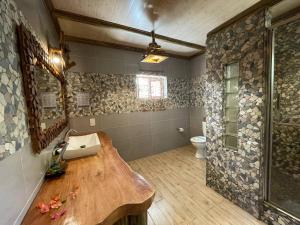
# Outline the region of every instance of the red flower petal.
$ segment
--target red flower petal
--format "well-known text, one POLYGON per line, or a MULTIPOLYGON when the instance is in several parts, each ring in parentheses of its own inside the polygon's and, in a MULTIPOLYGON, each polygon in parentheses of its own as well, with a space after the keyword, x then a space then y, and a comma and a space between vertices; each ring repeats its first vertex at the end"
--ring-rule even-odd
POLYGON ((62 210, 57 212, 51 215, 51 220, 56 220, 60 218, 64 215, 66 214, 67 210, 65 209, 62 210))

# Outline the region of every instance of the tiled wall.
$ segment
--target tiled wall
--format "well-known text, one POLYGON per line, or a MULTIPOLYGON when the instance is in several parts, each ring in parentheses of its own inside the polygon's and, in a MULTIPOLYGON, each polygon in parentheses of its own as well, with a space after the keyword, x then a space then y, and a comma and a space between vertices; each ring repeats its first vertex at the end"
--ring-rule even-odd
POLYGON ((142 58, 142 54, 134 52, 122 50, 90 45, 69 42, 69 46, 71 51, 70 55, 72 60, 76 61, 76 66, 70 69, 71 72, 89 73, 108 74, 137 74, 141 71, 152 71, 163 72, 165 76, 176 78, 175 77, 181 78, 185 76, 188 76, 189 72, 190 65, 188 60, 174 58, 170 58, 161 63, 157 64, 152 64, 144 63, 140 62, 142 58))
POLYGON ((282 173, 295 176, 293 177, 300 179, 300 139, 299 141, 300 133, 300 53, 299 55, 300 49, 300 20, 279 26, 275 30, 275 44, 274 48, 275 52, 274 89, 274 108, 273 139, 272 162, 273 166, 277 167, 282 173))
POLYGON ((299 224, 299 222, 286 214, 268 206, 263 206, 263 179, 264 165, 263 161, 264 143, 264 114, 265 106, 264 102, 266 94, 265 83, 265 61, 266 57, 264 53, 265 48, 266 26, 269 22, 270 17, 268 11, 260 10, 246 17, 222 30, 215 34, 208 36, 207 43, 207 72, 204 79, 205 91, 204 95, 207 126, 207 185, 212 188, 256 217, 262 216, 263 220, 271 224, 292 225, 299 224), (238 143, 238 149, 225 148, 223 143, 224 123, 223 92, 224 94, 224 65, 238 61, 240 66, 239 91, 238 143))
POLYGON ((114 145, 118 150, 121 156, 126 160, 131 160, 159 153, 171 149, 189 144, 189 109, 176 109, 172 110, 152 112, 138 112, 115 114, 95 116, 96 123, 96 127, 90 127, 89 122, 90 116, 86 117, 80 117, 70 118, 70 127, 79 131, 93 131, 102 130, 109 134, 112 139, 114 145), (185 132, 181 133, 177 131, 178 126, 184 128, 185 132))
POLYGON ((59 80, 50 73, 47 69, 41 68, 36 68, 35 71, 35 75, 37 84, 37 91, 38 97, 43 104, 42 96, 43 94, 48 93, 54 94, 56 98, 56 107, 46 107, 42 106, 42 112, 41 121, 43 122, 47 121, 51 122, 52 120, 52 123, 58 119, 62 118, 65 115, 62 103, 63 99, 61 91, 61 84, 59 80))
POLYGON ((25 145, 28 138, 25 104, 22 94, 22 78, 20 75, 20 69, 18 64, 19 60, 17 52, 17 48, 16 23, 20 23, 21 21, 25 21, 24 17, 19 13, 14 2, 7 0, 0 3, 1 16, 0 43, 1 48, 0 51, 0 71, 1 75, 0 84, 0 137, 1 135, 0 144, 0 161, 21 149, 25 145))
POLYGON ((117 147, 122 157, 127 160, 131 160, 150 155, 174 148, 189 144, 190 132, 189 126, 190 70, 190 62, 186 60, 171 58, 162 63, 156 65, 152 65, 140 62, 142 54, 138 53, 79 44, 70 43, 71 53, 72 60, 78 62, 77 66, 71 69, 72 71, 67 74, 70 115, 70 127, 82 131, 89 131, 104 130, 112 137, 114 146, 117 147), (168 99, 160 101, 141 101, 136 98, 135 75, 141 72, 147 72, 147 71, 160 73, 168 77, 168 99), (90 107, 82 108, 76 106, 76 92, 90 92, 91 100, 90 107), (90 118, 96 118, 96 127, 90 127, 89 121, 90 118), (185 129, 184 133, 179 133, 176 129, 180 127, 185 129))
MULTIPOLYGON (((299 130, 300 120, 299 116, 300 110, 300 91, 300 63, 299 59, 300 45, 300 32, 299 28, 300 24, 299 20, 279 26, 275 30, 275 44, 274 48, 275 52, 274 59, 275 63, 274 78, 273 127, 272 162, 271 175, 271 188, 270 192, 272 202, 296 214, 298 205, 297 206, 298 191, 296 185, 300 177, 300 157, 299 153, 300 147, 299 139, 300 135, 300 128, 299 130)), ((270 205, 264 205, 264 213, 262 218, 266 223, 278 225, 300 225, 300 220, 293 217, 270 205)))
MULTIPOLYGON (((44 28, 38 30, 37 35, 42 45, 46 47, 48 43, 42 42, 50 38, 52 46, 56 45, 56 34, 53 25, 48 22, 52 19, 47 17, 48 13, 42 1, 36 0, 32 1, 28 0, 18 0, 17 4, 12 0, 1 0, 0 3, 0 178, 1 182, 0 187, 0 225, 19 224, 31 203, 42 182, 44 173, 48 163, 49 155, 50 151, 57 142, 57 138, 41 155, 36 155, 32 153, 31 144, 28 132, 26 109, 22 87, 22 76, 19 64, 19 58, 17 46, 16 25, 22 22, 33 32, 37 30, 29 25, 33 21, 34 25, 38 23, 44 28), (30 11, 29 24, 17 8, 25 12, 30 11), (36 15, 40 13, 42 17, 36 15)), ((25 16, 29 15, 25 13, 25 16)))
POLYGON ((189 81, 188 77, 179 78, 177 77, 167 77, 167 86, 168 98, 157 100, 142 100, 137 98, 136 75, 117 74, 86 73, 71 72, 66 74, 68 99, 68 109, 70 117, 75 117, 116 113, 126 113, 140 111, 138 112, 155 111, 161 111, 169 109, 189 108, 189 81), (89 94, 89 106, 85 107, 77 106, 77 94, 81 92, 89 94))
POLYGON ((268 224, 273 225, 300 225, 300 220, 288 215, 280 210, 268 205, 264 205, 263 207, 264 213, 261 219, 268 224))
POLYGON ((261 176, 262 169, 260 163, 262 151, 264 123, 263 119, 264 105, 264 79, 265 75, 264 60, 264 51, 265 45, 264 38, 266 34, 265 21, 265 11, 261 10, 251 15, 246 17, 215 34, 208 36, 207 43, 207 72, 205 80, 206 84, 205 104, 207 125, 207 135, 208 139, 207 146, 207 185, 238 205, 253 215, 258 217, 262 201, 261 189, 262 191, 261 176), (238 149, 225 148, 223 143, 224 123, 223 92, 224 94, 224 65, 238 61, 240 67, 239 90, 238 146, 238 149))
POLYGON ((190 62, 190 133, 191 137, 202 135, 204 135, 203 132, 202 122, 205 121, 204 99, 205 97, 205 79, 204 81, 206 70, 206 57, 203 53, 203 55, 193 58, 190 62))
POLYGON ((102 130, 107 132, 112 138, 114 145, 125 160, 131 160, 147 156, 167 150, 185 145, 189 143, 189 81, 188 77, 179 78, 169 76, 167 81, 168 85, 168 98, 160 100, 137 100, 135 75, 125 75, 121 74, 117 75, 109 74, 69 72, 66 76, 67 81, 68 103, 68 109, 71 120, 70 127, 80 131, 102 130), (78 107, 76 97, 78 92, 89 93, 90 99, 90 106, 86 107, 78 107), (89 118, 96 118, 96 127, 90 127, 89 118), (184 128, 185 132, 179 133, 177 128, 184 128))

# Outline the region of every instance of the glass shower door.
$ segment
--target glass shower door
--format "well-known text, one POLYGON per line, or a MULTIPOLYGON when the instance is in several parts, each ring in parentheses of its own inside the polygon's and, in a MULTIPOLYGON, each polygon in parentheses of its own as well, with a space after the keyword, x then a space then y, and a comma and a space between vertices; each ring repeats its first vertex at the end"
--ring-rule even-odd
POLYGON ((268 200, 275 205, 300 219, 300 21, 298 20, 277 27, 274 31, 273 50, 273 72, 272 83, 273 88, 272 92, 271 129, 272 134, 271 139, 270 159, 269 168, 270 172, 269 179, 269 193, 268 200))

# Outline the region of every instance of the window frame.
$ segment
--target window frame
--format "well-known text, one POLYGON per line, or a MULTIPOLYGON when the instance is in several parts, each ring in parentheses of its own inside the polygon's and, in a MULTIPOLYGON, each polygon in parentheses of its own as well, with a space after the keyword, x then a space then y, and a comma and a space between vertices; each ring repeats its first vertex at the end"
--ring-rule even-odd
POLYGON ((240 75, 240 62, 238 61, 234 61, 225 65, 224 66, 224 96, 223 105, 224 111, 223 117, 224 123, 223 142, 223 146, 224 148, 237 150, 238 148, 238 139, 239 141, 238 134, 238 124, 240 108, 238 104, 236 107, 228 107, 227 102, 227 96, 235 94, 235 96, 233 96, 237 98, 237 103, 239 103, 239 95, 240 87, 239 83, 240 75), (228 67, 234 64, 237 64, 238 68, 238 76, 228 77, 228 67), (227 82, 236 79, 237 79, 237 89, 238 90, 234 91, 227 90, 227 82), (226 117, 226 112, 229 110, 236 110, 236 118, 232 120, 227 120, 226 117), (228 123, 235 123, 236 127, 236 132, 233 133, 227 132, 228 123), (236 139, 236 146, 228 145, 226 141, 227 137, 232 137, 236 139))
POLYGON ((137 99, 144 100, 156 100, 165 99, 168 97, 167 78, 168 77, 160 75, 142 74, 137 74, 136 77, 136 95, 137 99), (143 78, 147 80, 148 82, 148 97, 141 97, 140 92, 140 88, 139 79, 142 78, 143 78), (154 96, 152 93, 152 82, 158 82, 156 81, 160 82, 161 87, 160 88, 160 96, 154 96))

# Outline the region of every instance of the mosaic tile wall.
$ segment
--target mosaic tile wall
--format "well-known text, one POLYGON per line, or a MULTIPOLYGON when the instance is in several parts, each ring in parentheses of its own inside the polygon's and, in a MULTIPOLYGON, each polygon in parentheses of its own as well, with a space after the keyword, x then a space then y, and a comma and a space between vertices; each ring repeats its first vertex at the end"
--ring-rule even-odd
POLYGON ((266 16, 265 11, 261 10, 233 24, 221 31, 208 37, 207 42, 207 66, 205 103, 207 127, 207 185, 215 190, 253 215, 259 217, 261 198, 261 175, 260 160, 262 152, 263 132, 264 128, 263 115, 264 91, 263 93, 264 81, 264 38, 266 34, 265 21, 266 16), (233 149, 223 147, 224 120, 223 109, 224 75, 224 65, 234 62, 239 62, 240 69, 239 88, 239 107, 238 130, 238 149, 233 149))
POLYGON ((300 222, 294 218, 290 217, 276 209, 266 205, 264 207, 264 215, 262 216, 262 220, 267 223, 269 224, 276 225, 300 225, 300 222))
POLYGON ((193 108, 193 107, 198 108, 203 108, 204 106, 205 85, 205 74, 200 74, 199 76, 193 77, 190 80, 190 107, 193 108))
POLYGON ((66 76, 67 81, 68 103, 68 109, 70 117, 108 114, 115 113, 142 112, 151 111, 160 111, 170 109, 185 108, 189 107, 189 80, 184 78, 176 78, 168 77, 168 98, 160 100, 148 101, 136 99, 136 88, 135 75, 123 75, 107 74, 89 73, 69 72, 66 76), (90 107, 77 107, 77 93, 89 93, 90 103, 90 107))
POLYGON ((273 143, 272 162, 275 167, 279 168, 281 172, 292 175, 296 178, 300 178, 300 108, 300 28, 300 20, 299 20, 278 27, 275 31, 275 66, 274 103, 273 143))
POLYGON ((27 26, 31 30, 32 30, 21 13, 17 9, 16 4, 10 0, 2 0, 0 3, 0 78, 0 152, 0 160, 1 160, 21 149, 25 143, 29 141, 28 136, 26 113, 26 108, 23 96, 22 87, 22 81, 21 72, 19 66, 19 59, 17 46, 16 25, 21 22, 27 26))
POLYGON ((60 81, 53 76, 47 69, 38 68, 37 67, 35 71, 36 75, 36 80, 38 84, 38 90, 37 90, 39 97, 40 102, 42 103, 42 95, 45 93, 51 93, 55 94, 56 98, 56 107, 44 107, 41 109, 42 111, 41 121, 51 120, 55 121, 55 120, 64 116, 62 93, 61 92, 61 86, 60 81))
POLYGON ((288 175, 292 175, 296 179, 300 179, 300 139, 299 141, 300 133, 300 125, 287 125, 284 123, 280 124, 280 123, 276 124, 276 122, 273 126, 273 141, 272 162, 272 166, 279 168, 280 172, 288 175))

